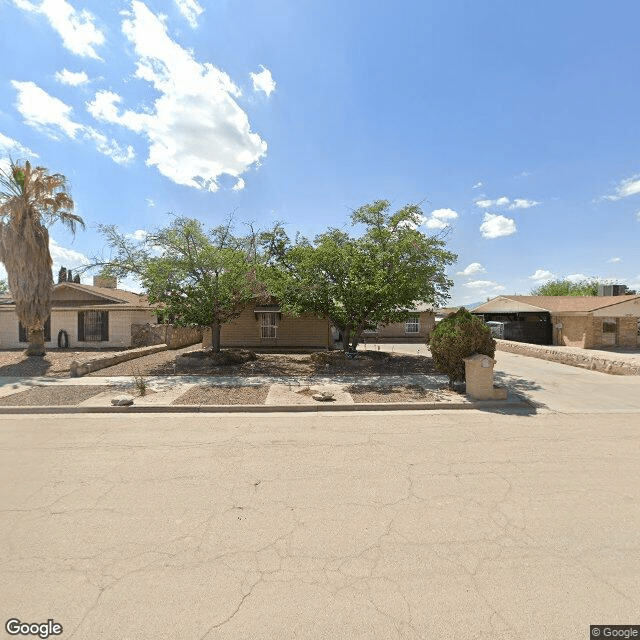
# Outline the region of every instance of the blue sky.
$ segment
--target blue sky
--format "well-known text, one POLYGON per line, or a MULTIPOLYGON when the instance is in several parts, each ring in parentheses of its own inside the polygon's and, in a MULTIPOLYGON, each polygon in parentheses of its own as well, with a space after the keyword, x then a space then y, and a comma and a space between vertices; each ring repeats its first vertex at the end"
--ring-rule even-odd
POLYGON ((104 247, 95 225, 110 222, 132 234, 166 223, 168 212, 197 217, 214 226, 233 212, 237 220, 268 226, 276 220, 287 221, 292 236, 298 231, 311 236, 329 226, 345 226, 351 209, 380 198, 399 206, 422 201, 426 232, 443 234, 460 261, 448 271, 455 282, 451 303, 477 302, 501 293, 525 293, 550 277, 598 276, 640 288, 640 53, 637 34, 640 5, 633 0, 605 3, 593 0, 518 2, 498 0, 381 1, 202 0, 144 1, 0 0, 0 157, 28 158, 68 177, 78 211, 89 227, 73 239, 61 227, 51 229, 55 265, 75 266, 104 247))

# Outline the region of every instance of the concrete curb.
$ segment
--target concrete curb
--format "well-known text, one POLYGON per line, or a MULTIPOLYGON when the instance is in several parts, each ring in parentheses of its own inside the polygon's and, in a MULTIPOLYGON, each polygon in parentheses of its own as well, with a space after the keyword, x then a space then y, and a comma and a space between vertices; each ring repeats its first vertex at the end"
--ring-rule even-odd
POLYGON ((251 413, 310 412, 365 411, 430 410, 462 410, 535 408, 533 404, 520 398, 508 401, 473 401, 462 403, 405 403, 370 403, 348 404, 286 405, 145 405, 95 407, 63 406, 30 406, 0 407, 0 414, 44 414, 123 413, 251 413))

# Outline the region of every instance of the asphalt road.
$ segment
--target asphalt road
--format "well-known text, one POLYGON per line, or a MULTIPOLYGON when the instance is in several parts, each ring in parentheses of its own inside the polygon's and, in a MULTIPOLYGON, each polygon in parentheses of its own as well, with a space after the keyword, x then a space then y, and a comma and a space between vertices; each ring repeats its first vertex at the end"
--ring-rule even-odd
POLYGON ((485 411, 416 411, 403 413, 215 415, 98 415, 0 416, 0 619, 61 623, 65 640, 353 639, 455 639, 517 640, 589 638, 589 624, 640 622, 640 464, 640 413, 564 414, 548 411, 512 414, 485 411))

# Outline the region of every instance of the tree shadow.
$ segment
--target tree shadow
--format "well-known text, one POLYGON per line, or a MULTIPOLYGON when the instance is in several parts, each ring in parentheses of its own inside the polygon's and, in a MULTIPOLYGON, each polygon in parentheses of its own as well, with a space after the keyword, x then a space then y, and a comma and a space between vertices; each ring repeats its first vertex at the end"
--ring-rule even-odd
POLYGON ((22 360, 8 364, 0 366, 0 377, 31 377, 44 376, 53 364, 44 357, 34 356, 25 356, 22 360))

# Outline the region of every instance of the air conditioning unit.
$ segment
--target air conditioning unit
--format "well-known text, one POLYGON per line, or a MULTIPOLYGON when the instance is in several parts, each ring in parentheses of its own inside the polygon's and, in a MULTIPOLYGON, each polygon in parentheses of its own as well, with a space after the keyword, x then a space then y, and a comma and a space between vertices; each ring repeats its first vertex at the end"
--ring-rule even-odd
POLYGON ((598 296, 614 296, 625 295, 627 291, 627 286, 623 284, 598 284, 598 296))

